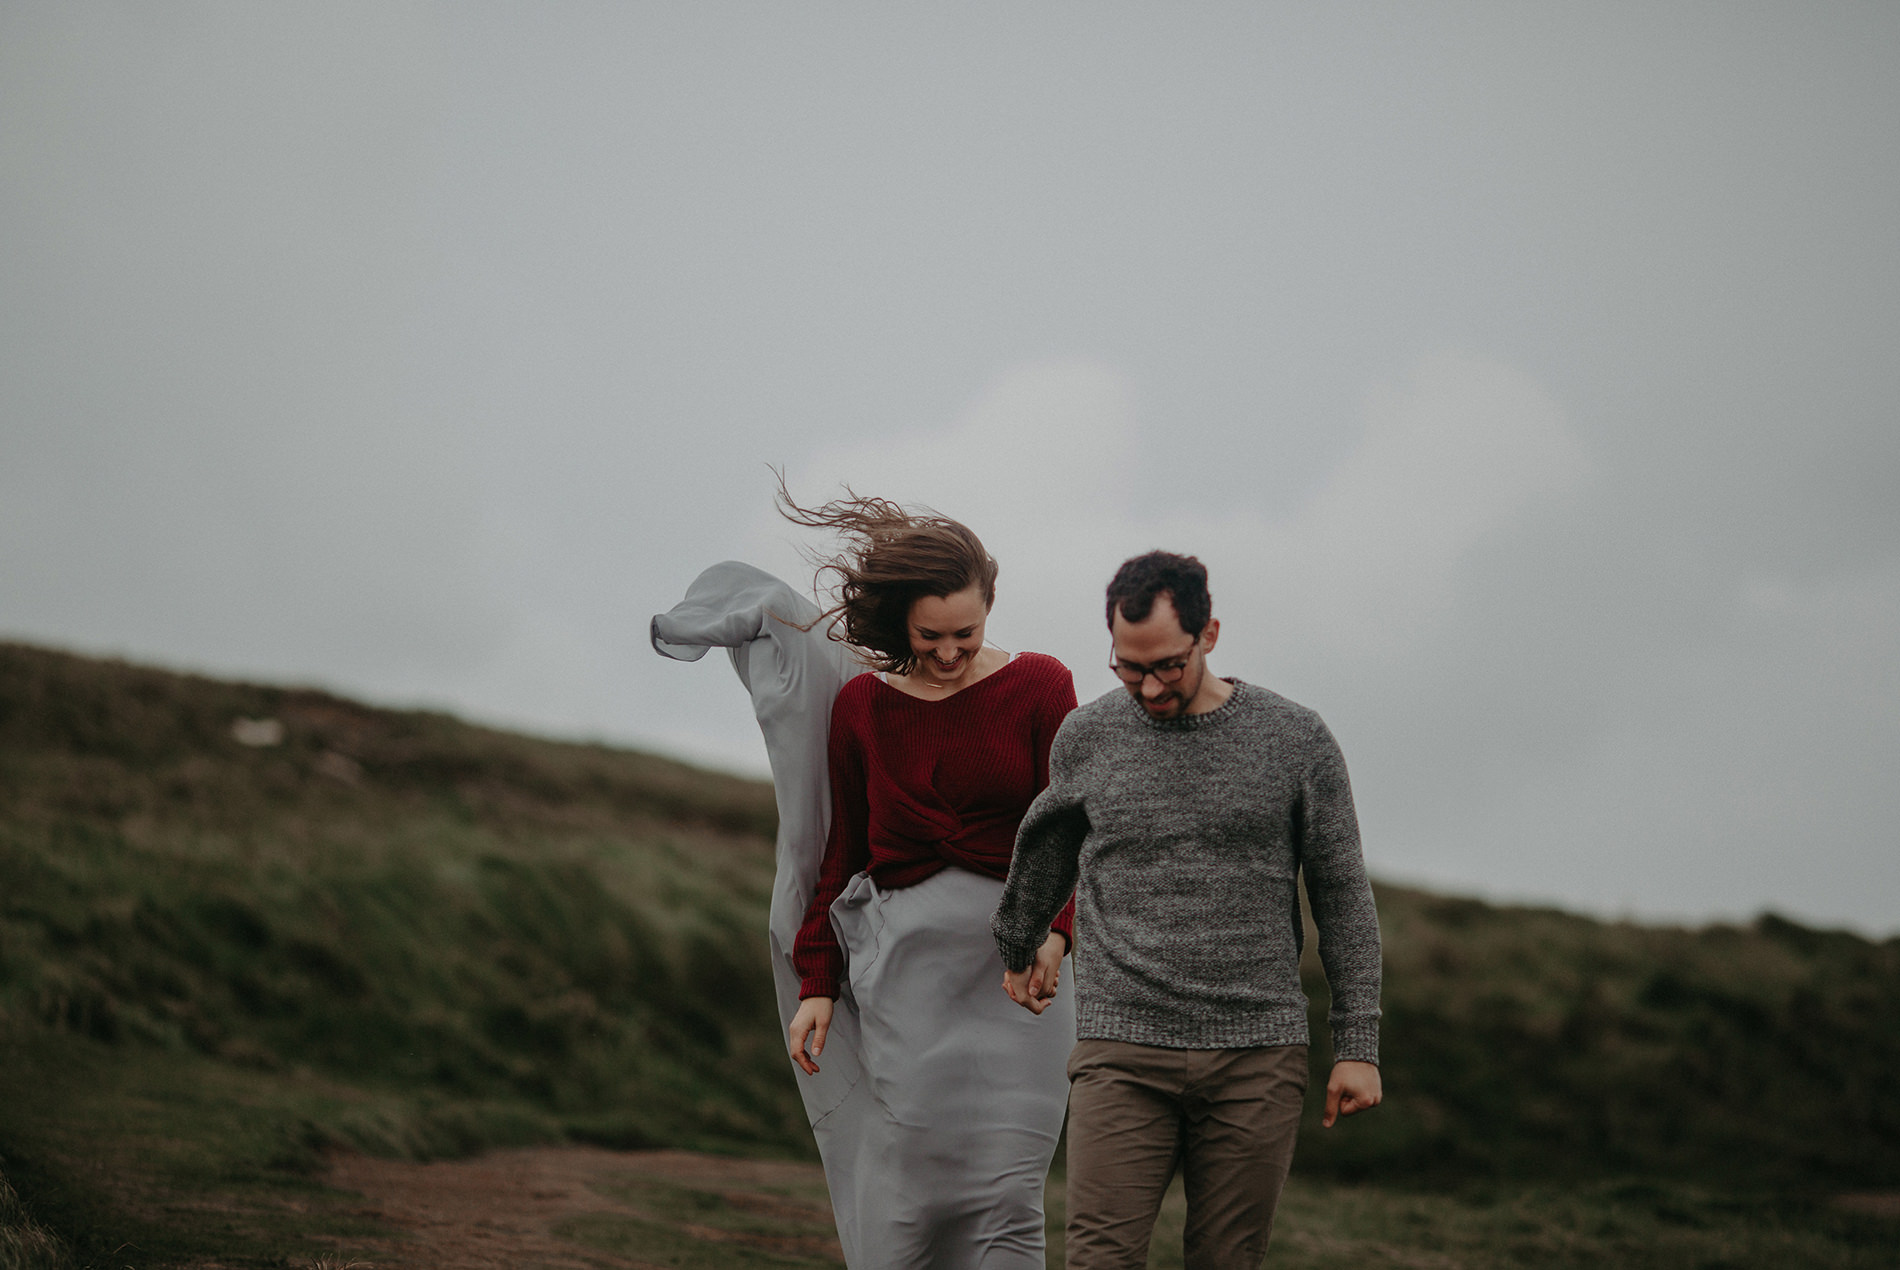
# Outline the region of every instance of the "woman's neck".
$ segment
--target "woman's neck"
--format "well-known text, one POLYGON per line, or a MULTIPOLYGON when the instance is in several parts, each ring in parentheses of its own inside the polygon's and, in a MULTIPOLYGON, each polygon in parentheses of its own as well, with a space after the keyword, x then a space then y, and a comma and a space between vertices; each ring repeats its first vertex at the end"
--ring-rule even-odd
POLYGON ((908 695, 925 700, 943 700, 979 682, 1009 662, 1011 656, 1002 650, 986 644, 973 658, 968 672, 954 681, 940 681, 916 670, 904 675, 892 674, 885 676, 885 682, 908 695))

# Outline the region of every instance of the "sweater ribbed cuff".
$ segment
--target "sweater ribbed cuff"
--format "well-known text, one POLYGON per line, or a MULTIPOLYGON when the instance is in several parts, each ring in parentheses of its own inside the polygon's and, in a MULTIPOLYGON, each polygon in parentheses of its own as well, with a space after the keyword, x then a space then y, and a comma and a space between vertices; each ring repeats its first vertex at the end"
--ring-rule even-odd
POLYGON ((1006 969, 1012 972, 1018 972, 1028 969, 1033 963, 1041 944, 1040 940, 1034 943, 999 943, 999 950, 1006 969))
POLYGON ((1334 1061, 1359 1061, 1379 1065, 1379 1029, 1377 1019, 1352 1022, 1334 1022, 1331 1029, 1334 1061))
POLYGON ((840 996, 839 985, 836 978, 824 976, 812 976, 804 979, 801 984, 800 999, 815 997, 827 997, 835 1000, 840 996))

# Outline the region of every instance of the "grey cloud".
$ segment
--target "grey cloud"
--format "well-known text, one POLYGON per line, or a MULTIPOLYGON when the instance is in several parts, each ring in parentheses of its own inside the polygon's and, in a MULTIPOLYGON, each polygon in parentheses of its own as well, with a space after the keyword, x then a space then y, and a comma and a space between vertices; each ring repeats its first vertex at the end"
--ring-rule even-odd
POLYGON ((1694 917, 1777 904, 1814 918, 1891 930, 1895 670, 1900 298, 1900 86, 1889 66, 1900 19, 1882 7, 1528 9, 1482 4, 1380 11, 959 9, 933 15, 727 6, 31 5, 0 9, 0 630, 221 670, 304 679, 566 733, 608 736, 762 770, 753 724, 723 679, 646 657, 639 631, 708 561, 740 554, 792 574, 791 534, 769 521, 769 461, 820 491, 857 470, 963 513, 1007 551, 1001 635, 1072 659, 1085 692, 1106 690, 1095 590, 1118 558, 1163 538, 1214 559, 1234 623, 1225 664, 1319 706, 1346 740, 1381 866, 1453 886, 1694 917), (1354 504, 1362 541, 1333 597, 1292 588, 1316 512, 1379 426, 1368 397, 1449 349, 1534 386, 1576 453, 1532 482, 1455 417, 1420 497, 1354 504), (1435 555, 1409 536, 1465 524, 1435 555))

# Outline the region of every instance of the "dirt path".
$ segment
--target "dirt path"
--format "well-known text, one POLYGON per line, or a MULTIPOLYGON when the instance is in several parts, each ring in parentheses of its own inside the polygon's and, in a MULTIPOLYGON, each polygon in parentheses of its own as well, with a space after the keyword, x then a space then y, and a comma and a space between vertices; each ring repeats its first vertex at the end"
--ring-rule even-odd
POLYGON ((354 1257, 362 1270, 618 1270, 622 1268, 842 1266, 821 1172, 817 1165, 729 1158, 677 1151, 621 1152, 583 1147, 543 1147, 491 1153, 471 1160, 418 1163, 348 1155, 333 1159, 327 1181, 364 1199, 355 1213, 406 1232, 407 1238, 350 1242, 347 1255, 317 1263, 342 1268, 354 1257))

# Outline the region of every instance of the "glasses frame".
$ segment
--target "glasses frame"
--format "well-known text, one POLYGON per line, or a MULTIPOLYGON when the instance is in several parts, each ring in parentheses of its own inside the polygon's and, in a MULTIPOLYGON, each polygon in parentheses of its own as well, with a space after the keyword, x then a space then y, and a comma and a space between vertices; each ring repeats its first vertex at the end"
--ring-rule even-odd
POLYGON ((1128 687, 1137 688, 1151 675, 1164 686, 1180 682, 1192 662, 1193 656, 1200 646, 1198 638, 1193 645, 1177 659, 1168 659, 1162 663, 1145 665, 1122 662, 1112 651, 1108 665, 1112 672, 1128 687), (1129 671, 1137 672, 1135 678, 1128 678, 1129 671), (1179 665, 1167 664, 1177 660, 1179 665))

